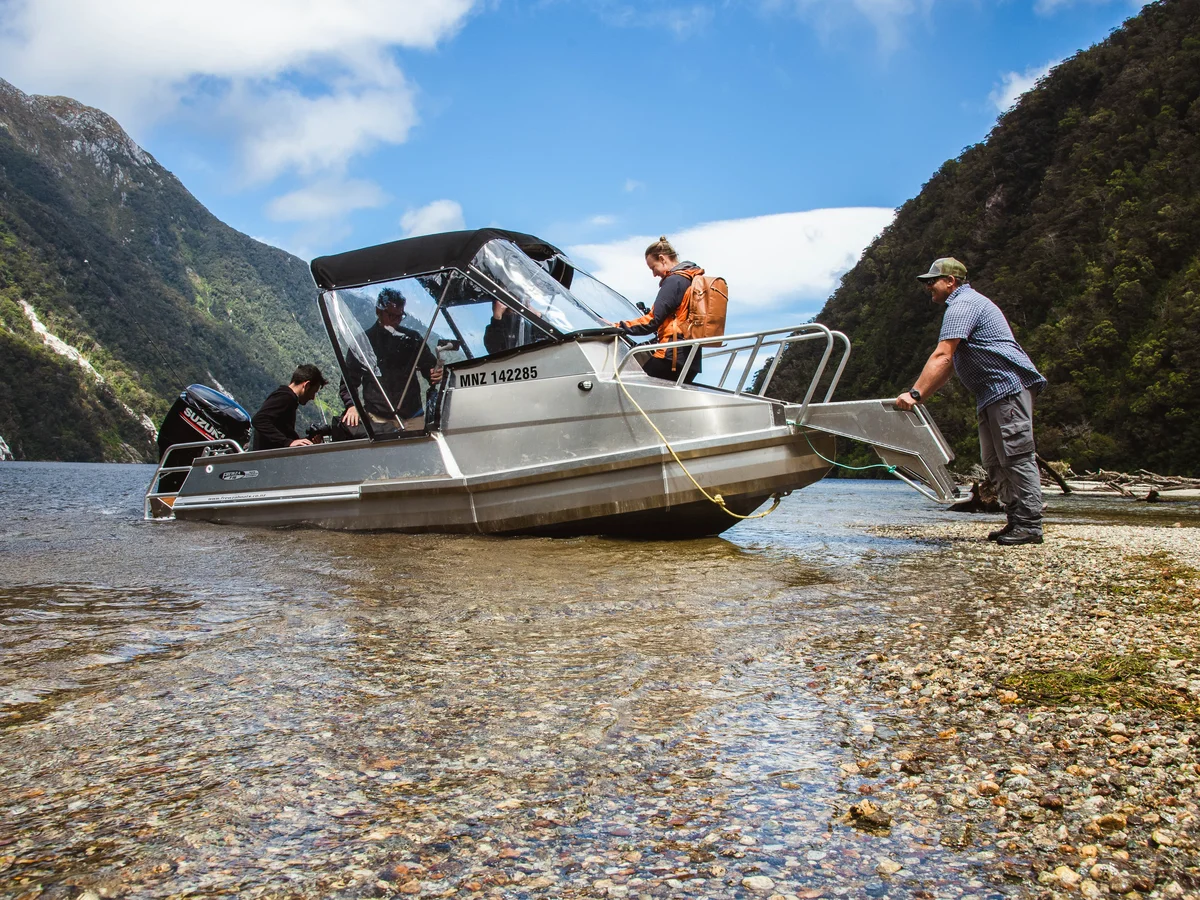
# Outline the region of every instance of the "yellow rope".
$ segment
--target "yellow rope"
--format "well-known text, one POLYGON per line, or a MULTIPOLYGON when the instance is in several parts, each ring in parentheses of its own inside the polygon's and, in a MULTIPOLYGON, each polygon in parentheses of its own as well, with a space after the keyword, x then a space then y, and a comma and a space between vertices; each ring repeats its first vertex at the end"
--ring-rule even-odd
POLYGON ((692 475, 666 438, 649 417, 624 384, 620 376, 615 351, 614 352, 614 376, 622 390, 638 411, 644 418, 666 447, 676 462, 699 491, 709 500, 730 516, 742 520, 763 518, 774 512, 781 503, 782 496, 777 493, 770 508, 764 512, 747 515, 742 515, 728 509, 721 494, 709 494, 692 475))

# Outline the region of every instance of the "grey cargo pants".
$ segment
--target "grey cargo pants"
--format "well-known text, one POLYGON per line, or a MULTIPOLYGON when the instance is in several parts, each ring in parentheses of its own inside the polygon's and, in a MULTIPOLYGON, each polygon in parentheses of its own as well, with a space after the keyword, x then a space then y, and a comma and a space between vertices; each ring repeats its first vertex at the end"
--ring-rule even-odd
POLYGON ((996 486, 1011 525, 1041 534, 1043 502, 1032 423, 1033 399, 1031 392, 1027 389, 1020 393, 1001 398, 980 411, 978 427, 983 465, 996 486))

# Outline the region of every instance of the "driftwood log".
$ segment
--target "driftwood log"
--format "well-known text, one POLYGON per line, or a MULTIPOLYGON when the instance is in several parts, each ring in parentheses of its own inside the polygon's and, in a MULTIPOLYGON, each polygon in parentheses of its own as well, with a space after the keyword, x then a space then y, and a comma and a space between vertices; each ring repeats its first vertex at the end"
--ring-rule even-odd
MULTIPOLYGON (((1134 474, 1104 470, 1088 471, 1083 475, 1077 475, 1068 469, 1067 476, 1077 482, 1088 482, 1099 485, 1121 496, 1145 502, 1165 502, 1171 499, 1170 492, 1175 490, 1200 489, 1200 479, 1180 476, 1162 476, 1141 468, 1134 474), (1140 490, 1130 490, 1135 484, 1140 490)), ((969 477, 973 479, 968 497, 950 506, 949 510, 955 512, 1002 512, 995 486, 981 466, 975 464, 969 477)), ((1052 481, 1058 484, 1064 495, 1074 493, 1065 478, 1053 469, 1043 457, 1036 455, 1037 462, 1043 473, 1043 484, 1052 481)))
POLYGON ((1046 460, 1039 454, 1035 454, 1039 467, 1057 483, 1064 495, 1072 494, 1072 490, 1060 474, 1052 468, 1046 460))
POLYGON ((1135 473, 1120 473, 1101 469, 1094 471, 1088 471, 1082 476, 1071 476, 1074 480, 1101 483, 1111 486, 1115 489, 1136 484, 1154 488, 1161 492, 1177 489, 1200 489, 1200 478, 1194 478, 1178 476, 1163 476, 1141 468, 1135 473))
POLYGON ((985 512, 994 513, 1002 511, 995 485, 990 479, 986 478, 973 482, 968 497, 953 504, 948 509, 953 512, 985 512))

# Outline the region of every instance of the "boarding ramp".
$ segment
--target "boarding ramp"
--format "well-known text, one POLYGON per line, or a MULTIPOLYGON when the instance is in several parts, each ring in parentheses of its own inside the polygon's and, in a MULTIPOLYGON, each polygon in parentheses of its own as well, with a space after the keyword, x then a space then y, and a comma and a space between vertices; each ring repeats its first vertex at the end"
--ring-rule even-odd
POLYGON ((894 399, 810 404, 805 411, 798 403, 787 406, 788 419, 801 426, 866 443, 871 446, 885 464, 895 467, 893 474, 930 499, 937 502, 950 503, 961 499, 957 486, 945 467, 956 457, 923 405, 903 412, 894 406, 894 399))

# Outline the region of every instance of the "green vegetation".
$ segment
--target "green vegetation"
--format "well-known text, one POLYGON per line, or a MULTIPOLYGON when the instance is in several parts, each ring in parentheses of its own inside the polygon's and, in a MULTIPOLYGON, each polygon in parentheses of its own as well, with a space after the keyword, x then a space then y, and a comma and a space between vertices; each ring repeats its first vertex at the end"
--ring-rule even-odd
POLYGON ((1142 576, 1151 588, 1163 591, 1173 591, 1183 586, 1179 583, 1200 579, 1200 571, 1192 567, 1178 562, 1175 558, 1165 551, 1156 551, 1152 553, 1131 557, 1132 561, 1144 567, 1142 576))
POLYGON ((1129 597, 1141 604, 1140 611, 1145 614, 1161 614, 1176 615, 1194 611, 1199 601, 1194 597, 1192 587, 1200 578, 1200 572, 1194 568, 1180 563, 1163 550, 1148 554, 1130 558, 1137 568, 1131 575, 1119 581, 1114 581, 1105 585, 1105 590, 1112 595, 1129 597))
POLYGON ((1083 703, 1097 703, 1115 707, 1156 709, 1177 715, 1193 716, 1197 714, 1196 706, 1177 693, 1153 682, 1151 675, 1155 660, 1141 653, 1099 657, 1084 667, 1072 669, 1040 670, 1017 673, 1003 679, 1000 685, 1016 692, 1024 702, 1039 705, 1077 705, 1083 703))
MULTIPOLYGON (((1200 476, 1200 25, 1200 0, 1163 0, 1148 6, 1105 41, 1060 64, 997 123, 987 140, 945 163, 848 273, 816 319, 851 336, 855 348, 838 392, 838 400, 893 396, 912 385, 937 338, 941 317, 913 277, 938 256, 955 256, 967 263, 973 285, 1002 307, 1018 338, 1050 382, 1037 404, 1037 432, 1042 456, 1066 461, 1077 471, 1099 467, 1200 476)), ((955 379, 928 402, 931 411, 966 466, 978 459, 973 400, 955 379)), ((787 354, 772 389, 789 398, 801 397, 814 361, 803 351, 787 354)), ((856 464, 868 458, 861 449, 845 460, 856 464)))
POLYGON ((102 460, 155 459, 152 436, 121 404, 158 423, 180 390, 191 382, 219 384, 251 410, 302 361, 314 361, 327 372, 337 372, 315 302, 316 291, 304 261, 238 233, 211 216, 174 177, 136 147, 110 117, 64 98, 28 97, 0 79, 0 353, 6 362, 0 375, 0 432, 19 459, 102 460), (50 352, 31 328, 21 302, 29 303, 52 333, 81 352, 105 380, 101 385, 71 362, 50 352))

